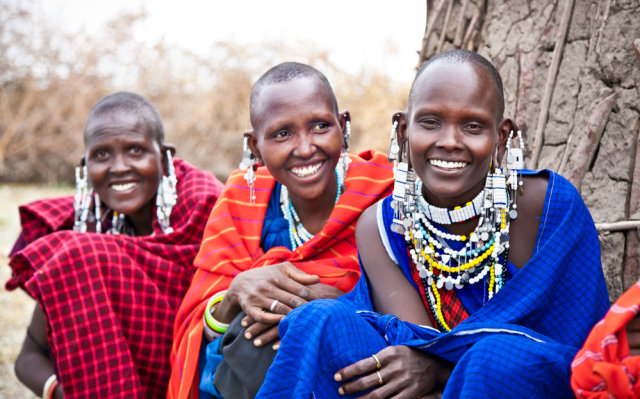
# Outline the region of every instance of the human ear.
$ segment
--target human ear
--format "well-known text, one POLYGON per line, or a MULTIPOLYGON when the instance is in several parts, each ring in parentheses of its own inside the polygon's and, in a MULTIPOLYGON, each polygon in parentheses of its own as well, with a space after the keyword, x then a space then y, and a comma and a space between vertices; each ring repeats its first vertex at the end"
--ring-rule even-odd
POLYGON ((498 128, 497 148, 495 152, 495 156, 494 163, 497 165, 502 165, 503 158, 506 151, 506 146, 507 140, 511 131, 517 131, 518 128, 515 122, 509 118, 505 118, 501 123, 498 128))
POLYGON ((392 124, 395 124, 397 121, 396 135, 397 139, 397 143, 399 147, 399 160, 406 162, 410 164, 409 155, 407 128, 408 128, 407 116, 406 112, 396 112, 392 118, 392 124))
POLYGON ((243 137, 247 139, 247 142, 249 149, 256 159, 259 164, 263 164, 262 157, 259 149, 257 137, 253 130, 244 130, 243 137))
POLYGON ((168 173, 168 163, 169 161, 167 156, 167 152, 169 152, 172 158, 173 158, 176 152, 176 151, 175 147, 171 144, 165 144, 161 145, 161 153, 162 163, 164 171, 164 173, 168 173))
POLYGON ((348 152, 350 145, 350 117, 350 113, 345 110, 340 113, 339 121, 341 129, 343 136, 343 149, 348 152))

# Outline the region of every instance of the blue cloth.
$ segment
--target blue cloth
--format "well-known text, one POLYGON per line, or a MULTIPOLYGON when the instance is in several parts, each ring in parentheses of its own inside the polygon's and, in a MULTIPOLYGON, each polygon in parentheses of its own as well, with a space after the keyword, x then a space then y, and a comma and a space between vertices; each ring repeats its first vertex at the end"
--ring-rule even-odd
MULTIPOLYGON (((265 253, 273 247, 282 246, 292 249, 291 241, 289 235, 289 226, 288 222, 284 217, 280 204, 281 183, 276 182, 266 212, 261 235, 261 247, 265 253)), ((199 359, 199 369, 201 372, 200 384, 199 388, 200 392, 200 398, 207 399, 222 399, 222 396, 215 387, 213 383, 215 376, 216 369, 223 359, 221 349, 222 335, 211 342, 207 344, 204 340, 201 349, 199 359)))
POLYGON ((542 171, 548 175, 549 182, 534 253, 531 259, 492 299, 448 333, 402 321, 395 316, 376 314, 365 274, 353 290, 338 300, 314 301, 292 311, 280 324, 281 346, 257 398, 338 398, 338 384, 333 381, 333 374, 343 367, 370 356, 388 345, 407 345, 440 357, 455 365, 442 398, 485 398, 490 397, 513 398, 571 398, 572 394, 569 383, 570 362, 593 325, 604 315, 609 306, 607 290, 601 266, 598 236, 592 219, 577 190, 564 178, 550 171, 542 171))

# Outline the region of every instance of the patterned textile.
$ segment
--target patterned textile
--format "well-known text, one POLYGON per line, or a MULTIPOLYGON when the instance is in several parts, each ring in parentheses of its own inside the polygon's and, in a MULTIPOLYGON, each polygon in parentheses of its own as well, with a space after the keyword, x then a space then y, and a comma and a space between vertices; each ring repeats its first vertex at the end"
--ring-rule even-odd
POLYGON ((283 247, 275 247, 264 253, 260 246, 260 241, 264 217, 275 181, 264 166, 256 171, 255 193, 256 197, 254 206, 249 204, 249 190, 241 170, 234 172, 229 179, 222 195, 213 210, 206 228, 202 245, 195 262, 197 272, 178 312, 174 333, 174 345, 171 358, 172 370, 169 391, 170 398, 196 397, 198 384, 196 369, 202 336, 202 318, 207 299, 215 293, 228 288, 234 276, 247 269, 289 261, 304 272, 320 276, 320 281, 337 287, 346 292, 354 286, 360 276, 355 239, 355 225, 360 214, 370 205, 389 194, 393 183, 392 166, 386 159, 386 155, 376 151, 368 151, 357 155, 350 155, 351 160, 345 181, 346 189, 340 197, 323 229, 313 238, 293 251, 283 247))
POLYGON ((577 398, 591 399, 602 398, 632 399, 640 398, 640 384, 637 379, 640 374, 640 356, 630 356, 628 339, 625 327, 636 315, 640 309, 640 281, 631 287, 615 302, 606 315, 593 329, 573 361, 572 368, 571 384, 577 398))
POLYGON ((489 301, 448 333, 402 321, 392 315, 382 315, 375 313, 366 278, 361 278, 354 290, 336 301, 314 301, 294 310, 280 324, 281 345, 257 398, 308 398, 313 393, 315 398, 339 397, 332 375, 341 368, 381 350, 380 341, 373 338, 376 334, 385 339, 384 345, 408 345, 440 357, 455 364, 442 398, 500 398, 546 397, 560 398, 572 396, 569 380, 569 363, 593 325, 608 309, 608 295, 601 267, 598 237, 592 220, 578 192, 563 177, 545 170, 550 178, 534 254, 528 263, 489 301), (367 323, 366 329, 360 322, 354 327, 353 310, 367 323))
POLYGON ((164 397, 167 389, 172 330, 176 310, 189 285, 194 269, 191 265, 199 247, 207 217, 222 189, 222 184, 210 174, 199 170, 181 160, 175 160, 178 201, 171 214, 171 224, 176 231, 164 235, 156 219, 153 223, 154 235, 141 237, 76 232, 68 230, 73 224, 73 198, 69 197, 36 202, 20 208, 24 239, 29 244, 13 256, 10 262, 14 275, 6 284, 8 290, 21 286, 37 300, 47 317, 49 342, 58 376, 67 398, 109 397, 118 398, 164 397))

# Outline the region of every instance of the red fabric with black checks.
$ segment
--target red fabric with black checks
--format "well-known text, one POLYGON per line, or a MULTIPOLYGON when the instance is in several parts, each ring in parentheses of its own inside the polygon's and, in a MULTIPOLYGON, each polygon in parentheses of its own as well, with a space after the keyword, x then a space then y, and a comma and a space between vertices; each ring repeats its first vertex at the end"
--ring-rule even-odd
MULTIPOLYGON (((454 290, 448 290, 444 289, 438 291, 440 295, 442 313, 447 326, 452 329, 469 316, 468 312, 456 294, 454 290)), ((438 328, 438 324, 435 320, 435 316, 432 311, 428 301, 423 283, 415 267, 411 267, 411 273, 413 280, 418 288, 423 302, 433 326, 438 328)), ((408 258, 411 259, 410 253, 408 258)))
POLYGON ((153 223, 154 235, 142 237, 117 236, 69 231, 73 223, 73 198, 69 197, 40 201, 20 208, 26 247, 15 254, 10 261, 14 276, 6 283, 9 290, 22 286, 39 302, 49 322, 49 342, 59 378, 67 398, 107 397, 112 398, 165 397, 170 373, 169 355, 171 350, 173 324, 178 306, 191 281, 194 270, 192 264, 198 250, 207 219, 223 185, 210 174, 198 170, 184 161, 175 160, 178 201, 171 214, 171 224, 175 230, 172 234, 163 234, 157 220, 153 223))

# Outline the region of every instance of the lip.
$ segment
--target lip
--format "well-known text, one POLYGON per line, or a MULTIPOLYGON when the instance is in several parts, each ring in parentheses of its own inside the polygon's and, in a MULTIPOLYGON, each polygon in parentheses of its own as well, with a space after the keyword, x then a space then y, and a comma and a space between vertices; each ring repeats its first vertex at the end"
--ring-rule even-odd
POLYGON ((299 165, 293 166, 289 168, 289 172, 297 178, 306 180, 315 178, 320 174, 322 170, 326 163, 326 160, 321 160, 312 162, 303 165, 299 165))
POLYGON ((118 193, 125 193, 130 191, 134 189, 139 183, 140 182, 134 181, 125 181, 121 182, 113 182, 108 185, 109 189, 114 191, 118 193))
POLYGON ((428 161, 429 165, 435 169, 442 171, 451 172, 457 172, 462 170, 466 168, 469 164, 469 163, 465 161, 456 160, 438 159, 429 159, 428 161))

